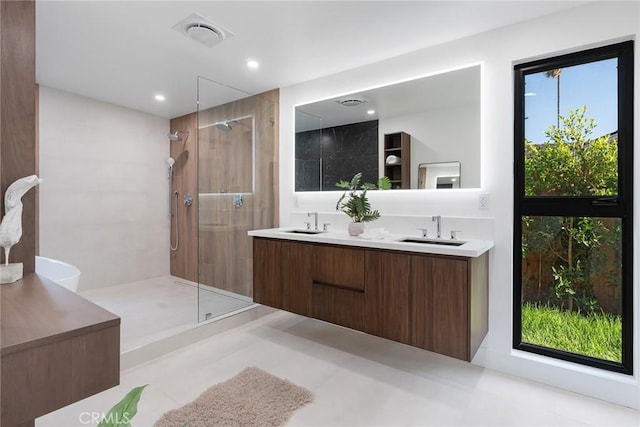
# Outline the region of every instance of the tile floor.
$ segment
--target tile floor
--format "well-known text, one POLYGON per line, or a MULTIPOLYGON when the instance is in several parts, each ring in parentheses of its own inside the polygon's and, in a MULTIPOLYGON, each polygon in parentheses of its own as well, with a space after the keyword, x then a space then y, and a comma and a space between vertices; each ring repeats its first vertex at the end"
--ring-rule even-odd
POLYGON ((503 374, 439 355, 293 314, 278 311, 261 318, 185 347, 122 372, 121 385, 36 420, 36 427, 69 427, 86 425, 87 413, 106 411, 136 385, 149 384, 142 397, 132 425, 136 427, 150 426, 167 410, 186 404, 212 385, 227 379, 249 366, 255 366, 307 388, 315 394, 315 401, 295 413, 289 424, 293 426, 388 426, 422 425, 427 426, 640 426, 640 412, 503 374))
POLYGON ((196 284, 171 276, 163 276, 155 278, 81 292, 82 296, 121 317, 121 352, 128 351, 194 327, 197 323, 198 317, 202 321, 208 312, 214 317, 252 305, 251 299, 222 291, 202 289, 199 292, 196 284))

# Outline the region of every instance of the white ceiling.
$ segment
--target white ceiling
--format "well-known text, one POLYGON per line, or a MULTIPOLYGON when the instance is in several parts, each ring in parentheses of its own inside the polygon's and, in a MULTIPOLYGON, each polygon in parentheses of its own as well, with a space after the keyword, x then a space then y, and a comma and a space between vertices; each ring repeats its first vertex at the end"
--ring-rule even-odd
MULTIPOLYGON (((202 76, 251 94, 296 84, 426 47, 577 6, 587 2, 562 1, 252 1, 60 1, 36 0, 36 80, 41 84, 167 118, 177 117, 196 110, 197 76, 202 76), (212 47, 201 45, 173 30, 173 26, 194 12, 233 32, 234 36, 212 47), (252 70, 245 67, 248 58, 260 61, 260 69, 252 70), (167 100, 161 103, 153 100, 156 93, 164 94, 167 100)), ((220 104, 239 96, 240 92, 228 91, 220 97, 220 104)))

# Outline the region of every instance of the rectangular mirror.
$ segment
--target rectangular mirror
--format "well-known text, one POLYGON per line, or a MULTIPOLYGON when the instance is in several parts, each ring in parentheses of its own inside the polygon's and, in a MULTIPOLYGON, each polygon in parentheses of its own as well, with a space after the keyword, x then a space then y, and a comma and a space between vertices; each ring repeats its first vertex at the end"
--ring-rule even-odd
POLYGON ((460 162, 441 162, 439 163, 423 163, 418 166, 418 189, 450 189, 461 188, 461 169, 460 162))
POLYGON ((375 183, 380 176, 392 174, 393 188, 408 189, 461 188, 479 188, 481 179, 481 64, 450 71, 296 106, 295 111, 295 191, 336 191, 335 183, 341 180, 349 180, 358 172, 363 172, 363 181, 375 183), (458 164, 458 174, 453 173, 430 186, 428 180, 420 181, 420 167, 425 165, 458 164), (403 137, 402 149, 398 150, 389 140, 399 136, 403 137), (460 170, 463 166, 465 171, 464 181, 460 180, 460 170))

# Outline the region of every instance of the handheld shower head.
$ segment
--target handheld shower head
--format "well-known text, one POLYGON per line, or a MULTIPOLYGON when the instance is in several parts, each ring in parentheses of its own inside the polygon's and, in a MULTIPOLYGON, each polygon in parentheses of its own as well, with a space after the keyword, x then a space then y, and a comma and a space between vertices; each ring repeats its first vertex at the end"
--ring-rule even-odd
POLYGON ((173 167, 175 163, 175 159, 171 157, 169 157, 166 162, 170 169, 171 168, 173 167))
POLYGON ((173 142, 174 141, 182 141, 182 138, 178 135, 181 133, 186 134, 188 139, 189 132, 187 131, 178 130, 177 132, 167 134, 168 139, 173 142))

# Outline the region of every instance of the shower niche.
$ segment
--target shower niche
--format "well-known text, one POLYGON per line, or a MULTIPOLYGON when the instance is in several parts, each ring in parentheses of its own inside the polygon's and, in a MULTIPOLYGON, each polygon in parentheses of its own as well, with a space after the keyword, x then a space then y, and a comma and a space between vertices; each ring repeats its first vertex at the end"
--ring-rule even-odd
POLYGON ((214 116, 213 111, 205 111, 200 113, 198 128, 199 141, 204 142, 199 147, 199 160, 203 166, 199 171, 199 191, 200 195, 223 194, 253 194, 255 186, 255 117, 251 115, 222 121, 210 121, 209 116, 214 116))

